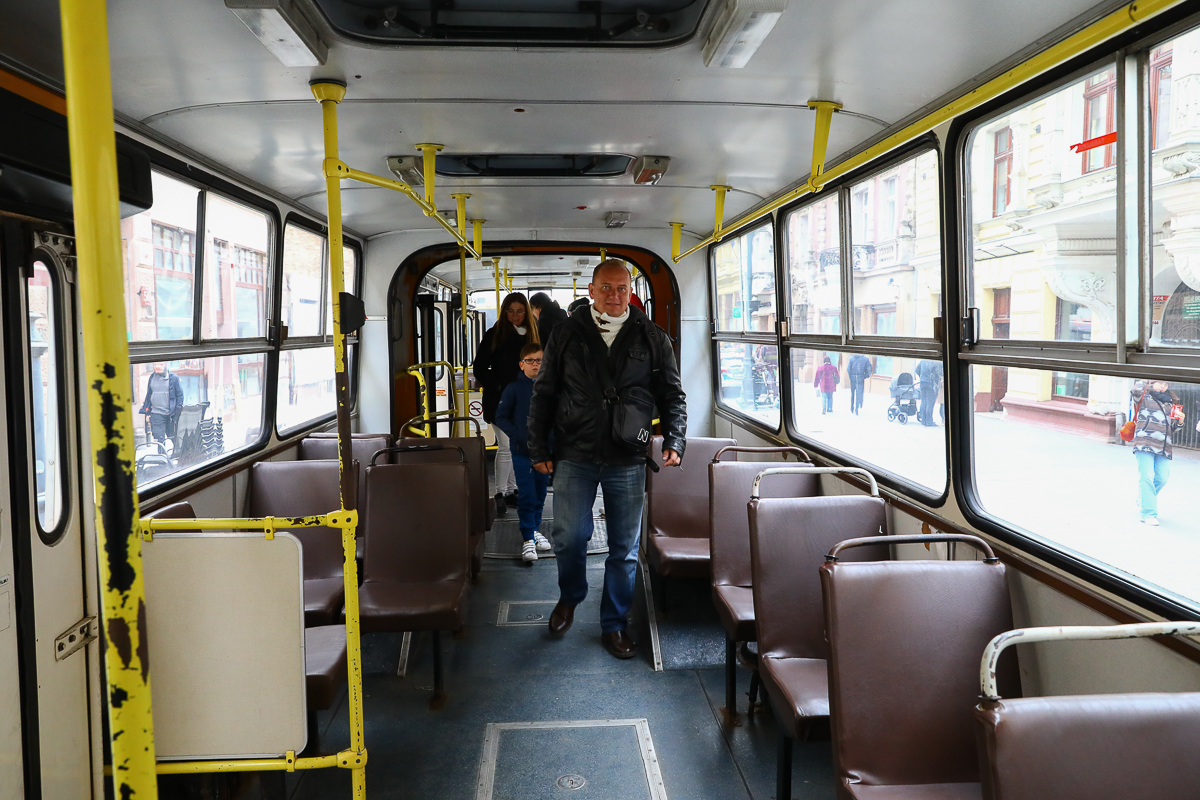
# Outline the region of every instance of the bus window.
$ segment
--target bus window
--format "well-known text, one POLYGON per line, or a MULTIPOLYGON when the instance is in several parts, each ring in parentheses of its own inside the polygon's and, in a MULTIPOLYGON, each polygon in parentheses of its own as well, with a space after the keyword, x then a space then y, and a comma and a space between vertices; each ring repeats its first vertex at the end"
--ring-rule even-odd
POLYGON ((775 281, 773 227, 769 223, 722 243, 712 250, 712 261, 716 328, 717 332, 773 332, 775 319, 775 281))
POLYGON ((211 193, 206 193, 203 317, 202 336, 207 339, 265 338, 267 334, 265 324, 270 296, 271 260, 271 227, 269 217, 260 211, 211 193))
POLYGON ((276 427, 281 436, 315 421, 333 415, 336 406, 333 350, 330 346, 283 351, 280 355, 280 362, 276 411, 276 427))
POLYGON ((283 282, 281 317, 283 324, 288 325, 288 338, 320 336, 322 323, 321 302, 326 293, 322 284, 325 243, 324 237, 293 224, 287 224, 284 235, 283 282))
POLYGON ((793 334, 839 334, 841 330, 841 288, 840 204, 839 193, 835 192, 824 198, 794 210, 786 216, 784 238, 790 329, 793 334))
POLYGON ((719 401, 723 405, 759 421, 773 429, 778 429, 780 421, 780 402, 778 349, 775 345, 722 341, 717 343, 720 396, 719 401))
POLYGON ((38 529, 44 536, 56 531, 63 516, 64 503, 62 401, 60 394, 60 377, 61 359, 57 288, 52 274, 44 262, 36 261, 26 284, 26 301, 29 317, 30 414, 33 447, 38 529))

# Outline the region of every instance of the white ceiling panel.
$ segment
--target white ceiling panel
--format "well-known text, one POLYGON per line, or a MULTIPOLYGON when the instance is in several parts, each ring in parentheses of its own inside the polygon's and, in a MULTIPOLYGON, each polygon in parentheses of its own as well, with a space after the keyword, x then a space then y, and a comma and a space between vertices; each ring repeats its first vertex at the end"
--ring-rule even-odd
MULTIPOLYGON (((306 84, 313 77, 340 77, 349 83, 348 101, 341 107, 343 159, 358 168, 383 174, 385 155, 410 153, 415 142, 438 141, 459 152, 615 152, 670 155, 672 167, 660 187, 631 187, 626 181, 445 182, 438 188, 447 208, 451 189, 472 191, 471 213, 510 227, 574 227, 584 215, 597 227, 605 210, 631 210, 635 225, 659 226, 678 218, 699 232, 712 227, 712 183, 729 183, 739 190, 727 200, 727 217, 805 177, 810 167, 813 114, 802 106, 811 98, 843 102, 848 113, 834 116, 830 155, 851 149, 1079 17, 1097 14, 1096 0, 845 0, 839 3, 793 2, 746 69, 704 68, 698 40, 666 50, 471 48, 372 49, 340 41, 326 29, 330 61, 315 69, 284 68, 219 0, 115 0, 109 4, 115 102, 120 113, 192 148, 236 173, 320 209, 320 114, 306 84)), ((55 84, 62 80, 57 3, 0 0, 0 57, 55 84)), ((429 225, 401 198, 379 189, 364 188, 346 192, 346 224, 368 235, 429 225)))

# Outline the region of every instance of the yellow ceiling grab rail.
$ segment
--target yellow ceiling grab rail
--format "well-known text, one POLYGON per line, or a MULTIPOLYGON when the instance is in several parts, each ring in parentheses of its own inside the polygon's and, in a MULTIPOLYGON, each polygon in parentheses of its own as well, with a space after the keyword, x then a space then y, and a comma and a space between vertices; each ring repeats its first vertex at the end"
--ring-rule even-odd
POLYGON ((1043 72, 1056 67, 1151 18, 1182 4, 1185 0, 1136 0, 1113 11, 1104 17, 944 106, 930 113, 826 171, 823 167, 832 111, 839 105, 825 101, 810 101, 809 106, 817 110, 813 165, 808 181, 725 225, 718 224, 712 233, 690 249, 681 253, 680 234, 684 223, 671 221, 673 243, 672 260, 677 262, 703 248, 723 240, 726 231, 735 231, 767 216, 788 203, 812 193, 834 180, 863 166, 897 148, 1025 83, 1043 72), (815 153, 821 148, 820 159, 815 153))

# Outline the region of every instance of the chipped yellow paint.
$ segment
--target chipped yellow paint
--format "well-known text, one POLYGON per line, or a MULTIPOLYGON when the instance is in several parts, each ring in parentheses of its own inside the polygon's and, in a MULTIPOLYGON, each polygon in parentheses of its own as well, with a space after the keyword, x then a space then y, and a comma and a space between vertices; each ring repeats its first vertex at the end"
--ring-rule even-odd
POLYGON ((118 184, 105 0, 60 0, 84 360, 98 544, 114 797, 118 800, 155 800, 157 788, 141 552, 134 467, 135 461, 130 374, 125 324, 118 184))

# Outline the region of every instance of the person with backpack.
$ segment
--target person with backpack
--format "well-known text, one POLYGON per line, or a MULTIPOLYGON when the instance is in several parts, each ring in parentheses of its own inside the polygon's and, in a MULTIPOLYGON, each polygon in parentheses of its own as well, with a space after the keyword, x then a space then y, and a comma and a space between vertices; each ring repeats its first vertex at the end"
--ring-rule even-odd
POLYGON ((597 487, 603 488, 609 551, 606 561, 601 609, 602 644, 611 655, 623 659, 635 656, 635 646, 626 632, 628 611, 632 603, 645 488, 645 474, 652 418, 659 417, 663 436, 663 467, 680 465, 686 442, 686 400, 670 339, 645 314, 630 305, 631 276, 623 261, 609 258, 597 265, 588 288, 593 304, 577 310, 555 330, 534 385, 528 420, 528 450, 535 470, 555 476, 552 538, 559 575, 560 598, 549 619, 549 632, 557 638, 565 634, 572 624, 574 609, 587 595, 586 553, 597 487), (551 431, 554 435, 553 457, 549 446, 551 431))

